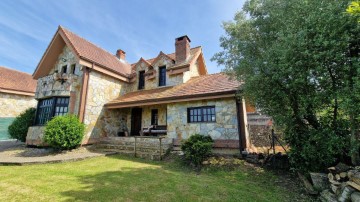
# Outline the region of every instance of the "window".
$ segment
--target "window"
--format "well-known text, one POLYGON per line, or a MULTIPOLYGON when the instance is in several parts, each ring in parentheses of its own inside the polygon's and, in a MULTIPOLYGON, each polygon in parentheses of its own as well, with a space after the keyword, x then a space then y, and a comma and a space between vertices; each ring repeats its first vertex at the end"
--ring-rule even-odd
POLYGON ((76 64, 72 64, 71 67, 71 73, 74 74, 76 73, 76 64))
POLYGON ((68 113, 69 97, 56 97, 52 98, 40 100, 39 99, 36 119, 36 125, 43 125, 47 122, 53 117, 56 116, 60 116, 64 115, 68 113))
POLYGON ((144 77, 145 71, 139 71, 139 83, 138 87, 139 91, 140 89, 144 89, 145 82, 144 77))
POLYGON ((166 86, 166 66, 161 66, 163 67, 159 67, 159 86, 166 86))
POLYGON ((67 73, 67 65, 63 65, 65 66, 62 66, 61 74, 62 72, 62 74, 67 73))
POLYGON ((151 112, 151 125, 158 125, 158 109, 152 109, 151 112))
POLYGON ((202 107, 188 108, 188 123, 205 122, 216 122, 215 106, 206 106, 202 107))

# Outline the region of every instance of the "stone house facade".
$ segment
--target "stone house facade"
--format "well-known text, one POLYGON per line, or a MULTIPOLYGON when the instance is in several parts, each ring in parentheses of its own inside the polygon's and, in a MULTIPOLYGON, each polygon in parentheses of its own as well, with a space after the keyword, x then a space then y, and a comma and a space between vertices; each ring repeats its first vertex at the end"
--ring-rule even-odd
POLYGON ((90 144, 100 142, 103 138, 125 136, 155 136, 162 135, 174 144, 195 134, 210 135, 215 141, 215 147, 228 149, 245 150, 250 147, 249 135, 246 131, 246 106, 245 101, 235 96, 241 84, 222 73, 208 74, 201 46, 190 48, 190 40, 188 36, 179 37, 175 39, 175 52, 171 54, 159 53, 155 58, 149 59, 140 58, 136 63, 131 64, 126 61, 126 53, 120 49, 114 55, 104 50, 60 26, 59 27, 32 76, 37 80, 36 97, 38 103, 35 127, 28 128, 27 145, 43 145, 42 136, 45 123, 53 117, 63 115, 67 113, 76 114, 82 122, 86 124, 86 133, 82 144, 90 144))
POLYGON ((36 107, 35 92, 36 84, 36 80, 33 79, 31 75, 26 73, 3 67, 0 67, 0 140, 9 139, 7 129, 10 124, 11 124, 15 117, 19 115, 27 109, 32 107, 36 107))

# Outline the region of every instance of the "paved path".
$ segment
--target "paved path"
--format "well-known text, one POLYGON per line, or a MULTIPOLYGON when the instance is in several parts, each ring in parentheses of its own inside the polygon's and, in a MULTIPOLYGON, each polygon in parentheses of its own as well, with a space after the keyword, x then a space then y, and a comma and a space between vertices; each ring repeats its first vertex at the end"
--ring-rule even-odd
POLYGON ((114 152, 102 152, 94 150, 92 146, 82 147, 69 151, 57 152, 51 149, 47 148, 32 148, 26 147, 24 143, 13 141, 0 141, 0 165, 16 165, 35 164, 52 163, 72 161, 82 160, 88 158, 94 157, 103 156, 114 154, 114 152))

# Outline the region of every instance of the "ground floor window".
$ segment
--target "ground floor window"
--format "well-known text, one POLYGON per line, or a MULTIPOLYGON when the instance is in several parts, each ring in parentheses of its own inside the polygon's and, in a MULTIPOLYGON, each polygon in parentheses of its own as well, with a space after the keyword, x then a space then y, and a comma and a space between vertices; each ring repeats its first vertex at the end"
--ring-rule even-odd
POLYGON ((60 116, 64 115, 68 113, 69 97, 55 97, 51 98, 39 100, 38 105, 36 116, 36 125, 43 125, 47 122, 53 117, 56 116, 60 116))
POLYGON ((216 106, 204 106, 202 107, 198 107, 188 108, 188 112, 187 115, 188 119, 188 123, 205 122, 216 122, 215 107, 216 106))

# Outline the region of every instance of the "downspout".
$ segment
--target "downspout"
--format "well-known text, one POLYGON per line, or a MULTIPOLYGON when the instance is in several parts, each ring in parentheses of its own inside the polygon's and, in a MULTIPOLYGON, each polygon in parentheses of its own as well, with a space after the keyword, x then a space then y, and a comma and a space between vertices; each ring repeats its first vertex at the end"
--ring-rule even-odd
POLYGON ((241 109, 242 105, 240 105, 239 100, 236 98, 235 97, 236 107, 237 115, 238 127, 239 143, 239 147, 241 157, 242 155, 242 151, 244 150, 243 146, 242 137, 241 133, 242 134, 241 130, 242 128, 241 123, 242 119, 241 112, 242 110, 241 109))
MULTIPOLYGON (((83 66, 85 67, 83 75, 82 87, 81 92, 80 103, 79 118, 82 123, 84 123, 85 114, 86 108, 87 98, 88 90, 88 86, 90 74, 90 68, 83 66)), ((92 65, 91 69, 95 68, 94 67, 94 63, 92 63, 92 65)))

